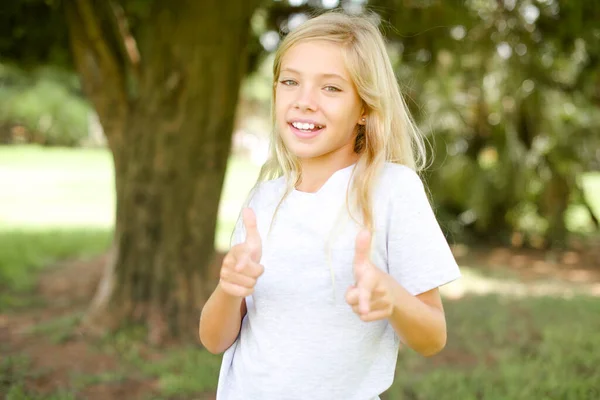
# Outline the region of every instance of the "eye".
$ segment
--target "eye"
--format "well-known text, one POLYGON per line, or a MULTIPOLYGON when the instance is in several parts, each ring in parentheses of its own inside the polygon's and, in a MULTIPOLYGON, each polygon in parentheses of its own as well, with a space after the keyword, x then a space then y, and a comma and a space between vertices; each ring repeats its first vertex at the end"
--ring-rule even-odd
POLYGON ((297 84, 297 82, 293 80, 287 79, 283 79, 285 80, 281 80, 280 83, 286 86, 293 86, 297 84))
POLYGON ((341 92, 341 89, 338 88, 334 86, 326 86, 324 89, 329 92, 341 92))

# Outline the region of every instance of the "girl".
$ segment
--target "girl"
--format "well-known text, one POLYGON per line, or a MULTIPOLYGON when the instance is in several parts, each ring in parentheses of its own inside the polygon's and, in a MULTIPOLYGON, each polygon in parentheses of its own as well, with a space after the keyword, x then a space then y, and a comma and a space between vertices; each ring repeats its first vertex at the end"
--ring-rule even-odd
POLYGON ((199 328, 200 340, 211 353, 224 352, 217 395, 222 400, 252 399, 269 400, 296 399, 374 400, 392 384, 400 340, 425 357, 439 352, 446 343, 446 323, 438 287, 460 277, 459 270, 438 224, 416 170, 423 164, 424 147, 400 94, 383 39, 377 27, 366 18, 331 12, 307 21, 284 39, 275 56, 272 111, 274 128, 270 156, 242 214, 242 222, 235 228, 233 245, 222 264, 220 282, 203 309, 199 328))

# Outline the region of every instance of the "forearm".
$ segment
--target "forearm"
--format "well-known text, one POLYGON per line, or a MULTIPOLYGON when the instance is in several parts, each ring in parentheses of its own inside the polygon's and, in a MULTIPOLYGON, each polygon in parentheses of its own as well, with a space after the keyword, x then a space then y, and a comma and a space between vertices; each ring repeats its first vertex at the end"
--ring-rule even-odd
POLYGON ((404 342, 414 350, 425 356, 430 356, 439 352, 445 346, 446 340, 446 323, 444 313, 440 310, 430 306, 408 292, 396 281, 390 276, 390 283, 393 289, 393 310, 392 315, 389 320, 394 329, 404 342))
POLYGON ((242 318, 244 317, 246 310, 243 298, 234 297, 225 293, 219 284, 203 308, 200 319, 199 330, 200 341, 206 349, 212 353, 217 354, 222 353, 233 344, 239 334, 242 318))

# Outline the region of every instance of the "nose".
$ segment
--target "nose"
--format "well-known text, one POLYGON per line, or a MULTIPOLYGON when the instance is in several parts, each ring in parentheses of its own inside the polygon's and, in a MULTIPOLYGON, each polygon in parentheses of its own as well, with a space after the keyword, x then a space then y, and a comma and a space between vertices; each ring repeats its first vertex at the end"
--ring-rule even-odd
POLYGON ((316 97, 312 88, 307 85, 297 91, 298 95, 296 99, 295 98, 294 108, 298 109, 302 111, 316 111, 317 107, 317 102, 316 97))

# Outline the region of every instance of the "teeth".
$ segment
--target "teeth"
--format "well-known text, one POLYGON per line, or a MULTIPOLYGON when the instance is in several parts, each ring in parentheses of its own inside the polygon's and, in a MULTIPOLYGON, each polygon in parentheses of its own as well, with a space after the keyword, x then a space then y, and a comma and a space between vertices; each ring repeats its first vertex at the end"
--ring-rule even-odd
POLYGON ((309 123, 293 122, 292 124, 295 128, 303 130, 311 130, 315 129, 316 126, 318 130, 319 129, 323 127, 319 125, 315 125, 311 123, 309 123))

